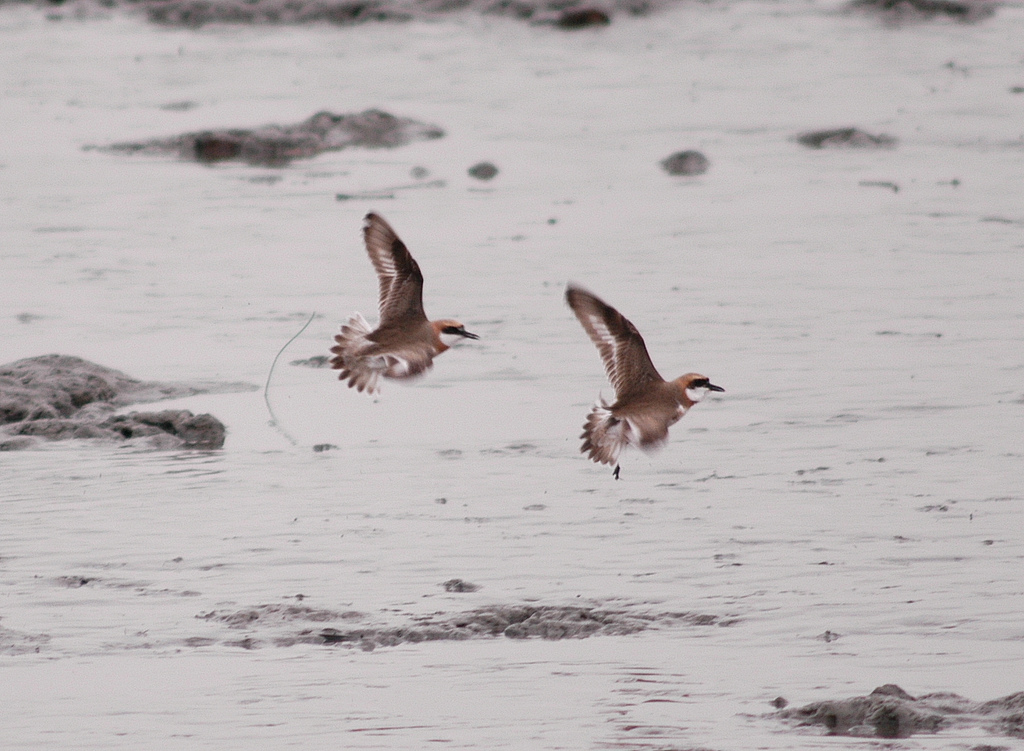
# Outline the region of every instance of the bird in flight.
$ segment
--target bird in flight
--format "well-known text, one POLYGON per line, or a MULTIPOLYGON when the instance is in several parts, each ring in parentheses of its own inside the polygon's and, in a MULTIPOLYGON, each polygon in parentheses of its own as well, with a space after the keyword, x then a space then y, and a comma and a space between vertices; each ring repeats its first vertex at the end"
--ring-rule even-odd
POLYGON ((435 357, 450 348, 451 343, 461 338, 476 339, 480 337, 467 331, 462 323, 451 319, 427 320, 422 301, 423 276, 417 263, 405 245, 388 223, 380 215, 370 212, 366 217, 363 231, 366 248, 379 280, 379 324, 373 331, 363 316, 357 311, 334 338, 336 344, 332 348, 331 368, 339 370, 339 380, 348 380, 348 386, 372 394, 379 391, 379 378, 407 379, 421 374, 430 368, 435 357))
POLYGON ((612 475, 618 480, 620 471, 619 456, 625 447, 631 445, 645 451, 657 449, 667 442, 669 428, 710 391, 723 392, 722 388, 711 383, 707 377, 691 372, 672 381, 665 381, 653 365, 642 337, 636 327, 618 311, 593 294, 571 283, 566 290, 566 301, 599 351, 609 379, 616 391, 616 401, 609 405, 600 397, 589 414, 583 427, 581 452, 597 463, 616 465, 612 475))

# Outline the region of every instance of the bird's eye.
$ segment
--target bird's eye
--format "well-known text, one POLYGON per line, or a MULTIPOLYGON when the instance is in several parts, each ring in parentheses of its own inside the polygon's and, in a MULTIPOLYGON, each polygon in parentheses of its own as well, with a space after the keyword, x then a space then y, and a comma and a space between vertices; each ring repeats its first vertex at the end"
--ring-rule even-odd
POLYGON ((704 388, 709 387, 710 383, 709 379, 703 378, 705 379, 697 379, 691 382, 690 388, 704 388))
POLYGON ((447 326, 442 329, 442 333, 448 334, 452 334, 454 335, 463 333, 460 327, 451 326, 447 326))

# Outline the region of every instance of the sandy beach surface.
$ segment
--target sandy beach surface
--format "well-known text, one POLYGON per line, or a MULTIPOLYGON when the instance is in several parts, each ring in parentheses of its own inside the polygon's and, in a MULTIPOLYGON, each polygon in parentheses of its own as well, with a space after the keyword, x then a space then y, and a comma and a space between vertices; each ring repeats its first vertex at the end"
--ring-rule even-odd
POLYGON ((976 24, 937 19, 895 26, 826 2, 689 2, 574 33, 471 12, 406 23, 165 29, 123 11, 53 18, 33 6, 0 6, 0 362, 63 352, 154 381, 249 382, 260 389, 192 396, 145 407, 215 414, 228 428, 223 450, 161 452, 138 442, 46 441, 0 455, 0 744, 9 749, 665 749, 1024 748, 1019 725, 955 722, 893 742, 785 722, 774 706, 859 696, 890 682, 916 696, 949 691, 979 702, 1024 691, 1024 9, 1012 2, 976 24), (362 215, 378 210, 400 233, 423 268, 427 314, 458 319, 479 336, 442 355, 426 378, 369 397, 346 388, 329 371, 290 363, 326 354, 338 325, 356 310, 376 321, 376 281, 360 239, 362 215), (621 481, 579 454, 579 428, 598 393, 612 394, 597 354, 562 299, 569 280, 593 289, 634 321, 666 378, 697 370, 724 387, 677 423, 663 452, 624 456, 621 481), (349 148, 270 167, 94 149, 213 129, 295 124, 321 111, 356 113, 374 108, 444 129, 444 136, 389 149, 349 148), (896 139, 881 148, 809 148, 796 140, 805 131, 848 127, 896 139), (487 633, 472 629, 517 606, 555 614, 551 631, 487 633), (706 174, 671 177, 658 163, 689 148, 708 157, 706 174), (274 425, 261 392, 275 354, 313 316, 277 362, 269 392, 274 425), (500 170, 486 182, 466 172, 485 160, 500 170), (425 639, 438 624, 467 638, 425 639))

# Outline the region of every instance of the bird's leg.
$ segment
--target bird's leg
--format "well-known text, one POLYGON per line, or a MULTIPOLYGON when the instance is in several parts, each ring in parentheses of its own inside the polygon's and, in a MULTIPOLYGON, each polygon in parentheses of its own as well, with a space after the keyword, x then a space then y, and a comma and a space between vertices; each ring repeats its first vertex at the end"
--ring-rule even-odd
POLYGON ((620 469, 620 465, 617 464, 613 472, 613 476, 615 480, 619 480, 620 469))

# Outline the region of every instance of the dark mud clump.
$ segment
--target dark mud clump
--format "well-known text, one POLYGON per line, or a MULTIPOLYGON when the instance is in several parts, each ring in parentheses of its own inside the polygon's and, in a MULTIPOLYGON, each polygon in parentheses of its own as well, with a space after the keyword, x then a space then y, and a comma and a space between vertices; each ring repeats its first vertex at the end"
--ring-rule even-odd
POLYGON ((225 426, 211 414, 196 415, 186 410, 171 410, 114 414, 118 408, 136 402, 147 402, 211 392, 248 390, 255 388, 247 384, 187 384, 138 381, 119 371, 67 355, 48 355, 22 360, 0 367, 0 451, 27 448, 34 444, 33 438, 56 440, 88 438, 117 442, 140 438, 148 447, 214 449, 224 446, 225 426))
POLYGON ((674 153, 660 162, 662 169, 671 176, 693 176, 703 174, 710 168, 710 161, 700 152, 693 149, 674 153))
POLYGON ((606 26, 611 24, 611 17, 601 9, 591 7, 570 9, 564 10, 555 23, 556 27, 566 30, 574 30, 598 26, 606 26))
POLYGON ((995 11, 995 4, 984 0, 854 0, 848 6, 850 10, 877 14, 887 23, 897 25, 930 20, 937 18, 946 18, 965 23, 977 22, 993 15, 995 11))
MULTIPOLYGON (((437 614, 415 617, 409 623, 398 626, 343 626, 336 624, 327 627, 303 628, 296 632, 267 633, 263 640, 277 646, 288 646, 296 644, 347 645, 369 650, 384 646, 432 641, 459 641, 471 639, 503 637, 517 639, 539 638, 552 640, 585 638, 597 635, 629 635, 664 624, 700 626, 725 626, 735 622, 712 615, 687 613, 636 613, 598 608, 521 605, 496 605, 456 615, 437 614)), ((233 628, 271 632, 277 627, 292 621, 311 621, 320 623, 361 618, 359 613, 337 613, 294 606, 261 605, 255 608, 229 612, 215 611, 196 616, 202 619, 222 622, 233 628)), ((261 641, 254 632, 245 638, 250 645, 258 645, 261 641)))
POLYGON ((321 112, 298 124, 286 126, 270 125, 251 130, 236 129, 194 132, 168 138, 142 142, 113 144, 101 150, 131 154, 167 154, 208 164, 229 161, 238 161, 257 166, 283 166, 295 159, 310 158, 320 153, 353 147, 374 148, 395 148, 415 141, 441 138, 445 134, 441 128, 373 109, 354 114, 336 114, 321 112))
POLYGON ((446 581, 441 585, 447 593, 472 593, 480 590, 480 586, 458 578, 454 578, 446 581))
POLYGON ((489 162, 481 162, 469 168, 467 172, 470 176, 482 181, 487 181, 493 179, 499 172, 498 168, 493 164, 489 162))
POLYGON ((804 146, 815 149, 836 148, 893 148, 897 143, 897 138, 885 134, 873 135, 853 127, 825 130, 811 131, 800 134, 796 137, 797 142, 804 146))
POLYGON ((906 738, 918 733, 935 733, 947 728, 979 725, 990 731, 1013 737, 1024 737, 1024 691, 988 702, 976 703, 953 693, 935 693, 914 697, 895 684, 887 684, 875 689, 867 696, 817 702, 802 707, 781 709, 776 716, 789 721, 796 721, 799 726, 823 726, 829 735, 888 738, 906 738))

